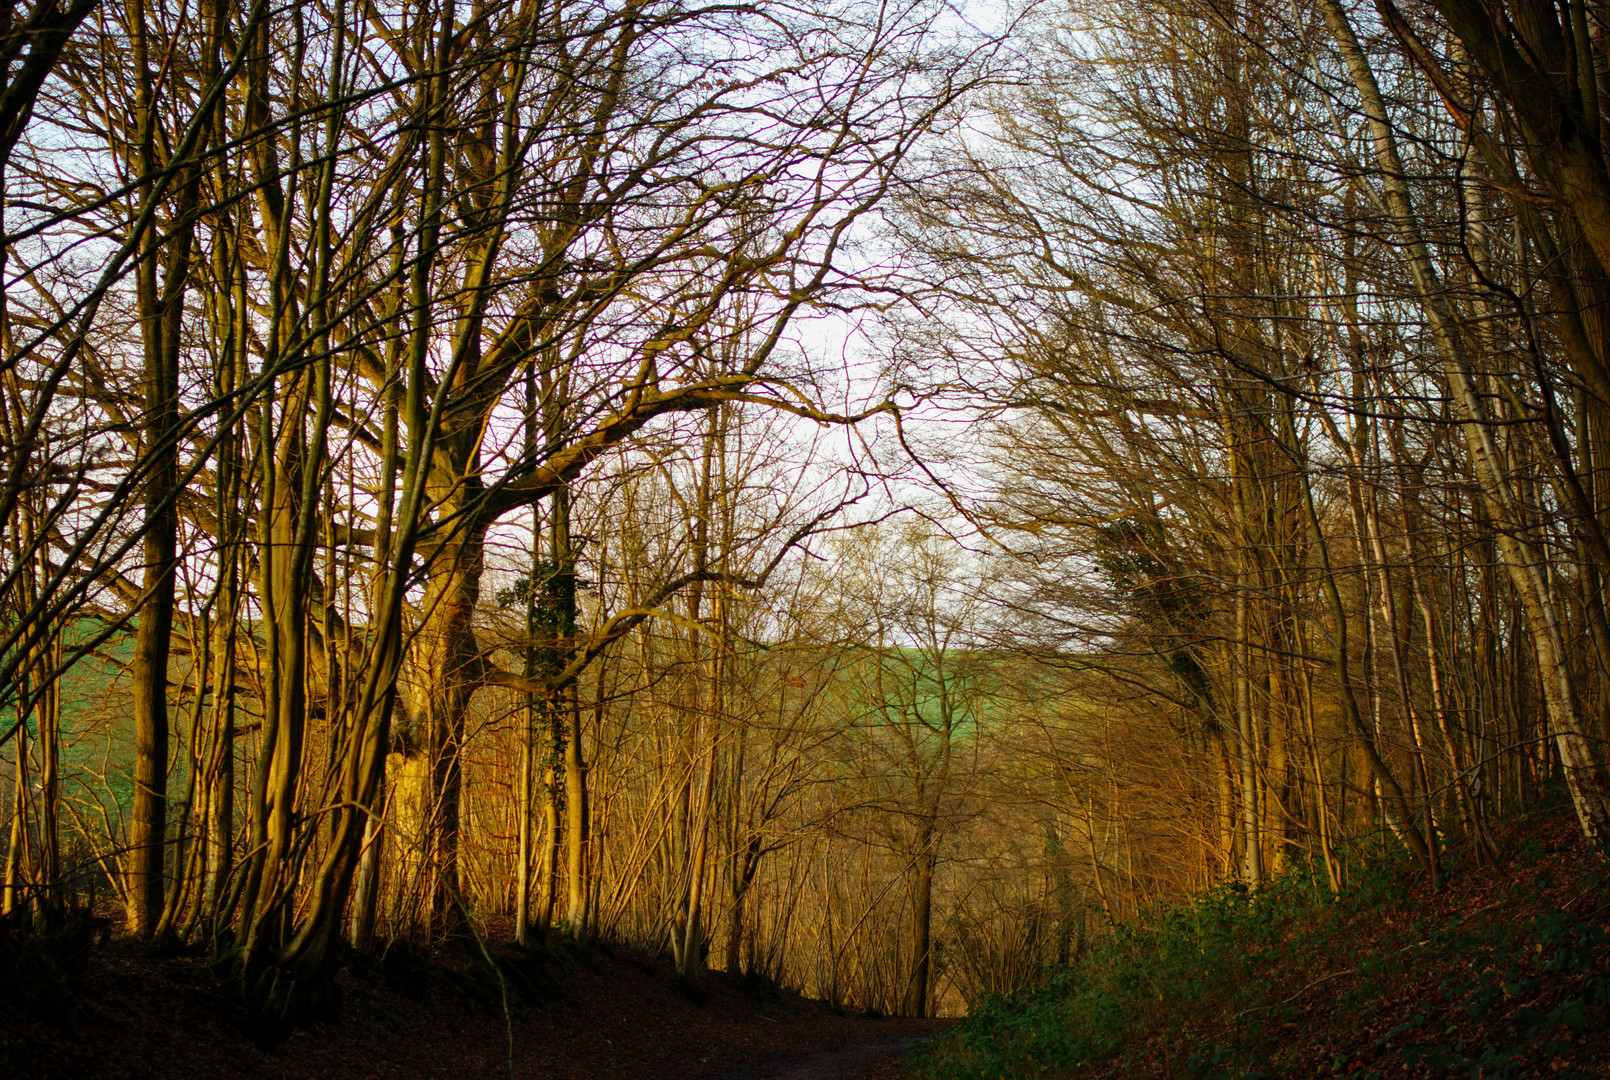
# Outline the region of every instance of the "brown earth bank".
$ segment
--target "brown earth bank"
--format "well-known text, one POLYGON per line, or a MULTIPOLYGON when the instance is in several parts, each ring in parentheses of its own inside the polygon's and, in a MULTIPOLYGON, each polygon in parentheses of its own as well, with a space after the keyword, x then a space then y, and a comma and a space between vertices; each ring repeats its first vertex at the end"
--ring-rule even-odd
POLYGON ((340 1004, 331 1018, 302 1027, 273 1049, 260 1050, 244 1031, 242 1010, 201 957, 144 955, 121 942, 90 949, 67 980, 41 978, 50 961, 9 953, 0 993, 0 1078, 26 1080, 239 1078, 243 1080, 474 1080, 500 1078, 671 1080, 874 1080, 895 1076, 908 1051, 945 1026, 945 1021, 875 1018, 843 1014, 810 1000, 710 973, 699 1001, 682 991, 667 969, 600 948, 581 954, 522 955, 501 951, 502 987, 488 965, 443 950, 424 956, 397 949, 370 966, 353 966, 339 975, 340 1004))
MULTIPOLYGON (((1498 864, 1474 866, 1468 852, 1450 856, 1456 872, 1433 888, 1415 866, 1404 866, 1378 905, 1337 905, 1327 927, 1291 927, 1279 939, 1250 947, 1250 959, 1270 976, 1261 1001, 1202 1024, 1200 1047, 1256 1046, 1261 1051, 1226 1069, 1202 1068, 1214 1055, 1198 1048, 1194 1072, 1209 1076, 1349 1077, 1358 1080, 1429 1077, 1511 1080, 1527 1077, 1590 1080, 1610 1076, 1610 998, 1603 990, 1610 971, 1604 928, 1610 920, 1610 885, 1604 851, 1585 841, 1573 814, 1560 807, 1495 828, 1504 857, 1498 864)), ((1178 1051, 1163 1032, 1154 1032, 1151 1042, 1134 1049, 1129 1070, 1098 1073, 1105 1077, 1161 1075, 1178 1069, 1178 1051)))
POLYGON ((1433 885, 1419 866, 1394 853, 1357 865, 1350 889, 1333 899, 1319 880, 1287 876, 1255 896, 1227 887, 1132 920, 1116 938, 1090 950, 1073 969, 978 1009, 913 1061, 915 1073, 930 1080, 1132 1080, 1155 1077, 1224 1080, 1344 1078, 1351 1080, 1596 1080, 1610 1077, 1610 865, 1605 850, 1587 842, 1569 807, 1553 807, 1492 827, 1498 860, 1476 863, 1473 850, 1452 837, 1446 875, 1433 885))

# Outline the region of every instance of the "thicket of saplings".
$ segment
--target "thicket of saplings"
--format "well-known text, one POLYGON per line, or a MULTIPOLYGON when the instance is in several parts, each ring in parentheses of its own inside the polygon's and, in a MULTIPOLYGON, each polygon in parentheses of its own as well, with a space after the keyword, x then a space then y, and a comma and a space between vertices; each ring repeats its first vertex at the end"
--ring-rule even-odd
POLYGON ((1450 842, 1494 858, 1487 823, 1559 783, 1591 840, 1606 831, 1610 391, 1606 365, 1610 176, 1596 135, 1602 38, 1590 22, 1455 11, 1234 2, 1052 9, 992 40, 926 6, 516 2, 388 8, 353 0, 286 6, 45 0, 4 31, 5 268, 0 679, 9 822, 3 904, 13 934, 56 934, 99 896, 134 940, 209 951, 269 1036, 315 1011, 344 960, 398 943, 620 941, 667 957, 690 986, 712 965, 860 1009, 950 1013, 1055 965, 1153 903, 1233 877, 1253 890, 1294 869, 1340 891, 1356 838, 1386 836, 1438 880, 1450 842), (892 512, 922 486, 937 500, 921 515, 892 512), (877 362, 845 362, 875 333, 877 362))

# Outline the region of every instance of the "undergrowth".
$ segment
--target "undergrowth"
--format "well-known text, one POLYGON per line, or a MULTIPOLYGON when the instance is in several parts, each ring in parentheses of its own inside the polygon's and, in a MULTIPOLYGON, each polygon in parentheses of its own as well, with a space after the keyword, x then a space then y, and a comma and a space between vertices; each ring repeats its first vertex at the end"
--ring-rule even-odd
POLYGON ((1125 924, 1063 972, 985 1004, 915 1058, 912 1069, 927 1080, 990 1080, 1042 1077, 1158 1076, 1244 1080, 1281 1076, 1588 1077, 1610 1075, 1610 1048, 1604 1035, 1610 1015, 1610 880, 1602 860, 1572 839, 1570 820, 1557 818, 1517 828, 1504 869, 1461 870, 1434 892, 1404 862, 1386 856, 1357 860, 1369 868, 1334 897, 1306 871, 1279 878, 1256 893, 1228 885, 1125 924))

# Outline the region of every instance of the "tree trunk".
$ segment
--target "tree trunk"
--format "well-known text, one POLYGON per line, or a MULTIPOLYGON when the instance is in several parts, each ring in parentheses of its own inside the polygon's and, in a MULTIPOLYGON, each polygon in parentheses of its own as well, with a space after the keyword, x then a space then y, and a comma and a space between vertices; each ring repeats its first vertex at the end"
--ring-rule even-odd
POLYGON ((912 921, 909 960, 910 972, 902 1002, 902 1014, 922 1018, 928 1016, 932 963, 931 921, 932 917, 932 890, 937 857, 933 849, 934 828, 930 825, 923 828, 918 836, 918 846, 913 875, 910 912, 912 921))

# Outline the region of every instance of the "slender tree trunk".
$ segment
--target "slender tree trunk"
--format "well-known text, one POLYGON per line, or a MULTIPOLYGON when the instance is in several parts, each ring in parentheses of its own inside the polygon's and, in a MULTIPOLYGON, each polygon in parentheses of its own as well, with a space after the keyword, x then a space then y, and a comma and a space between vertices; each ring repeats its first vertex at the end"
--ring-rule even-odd
MULTIPOLYGON (((0 901, 0 913, 10 917, 26 901, 29 873, 30 852, 27 797, 29 786, 27 763, 27 744, 25 728, 20 727, 13 739, 16 756, 13 783, 12 817, 9 833, 5 867, 3 901, 0 901)), ((27 690, 25 682, 21 689, 27 690)))
POLYGON ((1233 677, 1237 723, 1237 747, 1241 793, 1243 856, 1243 875, 1249 887, 1256 889, 1261 885, 1263 863, 1260 832, 1259 783, 1256 762, 1256 733, 1251 691, 1251 656, 1249 606, 1245 571, 1238 571, 1237 589, 1234 602, 1236 634, 1233 677))
POLYGON ((932 946, 931 935, 933 882, 937 859, 933 846, 935 836, 930 826, 918 834, 918 852, 915 862, 911 898, 912 927, 909 958, 910 972, 902 1003, 902 1014, 914 1017, 926 1017, 929 1013, 930 982, 932 966, 932 946))

